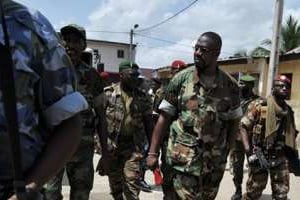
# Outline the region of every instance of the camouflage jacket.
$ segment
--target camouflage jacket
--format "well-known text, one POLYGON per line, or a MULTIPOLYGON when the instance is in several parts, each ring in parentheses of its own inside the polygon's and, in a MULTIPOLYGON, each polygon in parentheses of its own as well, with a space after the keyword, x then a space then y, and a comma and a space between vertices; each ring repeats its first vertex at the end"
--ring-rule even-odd
POLYGON ((132 138, 131 141, 133 141, 136 148, 140 151, 144 150, 147 147, 148 143, 145 126, 145 115, 151 115, 152 111, 152 107, 151 98, 147 93, 141 89, 136 90, 129 93, 121 89, 120 83, 109 86, 104 89, 105 97, 104 105, 107 123, 107 128, 109 140, 113 141, 117 145, 122 142, 117 139, 122 138, 132 138))
MULTIPOLYGON (((260 147, 264 150, 270 149, 271 151, 276 149, 278 150, 282 149, 285 145, 286 140, 286 136, 285 129, 290 125, 295 128, 294 112, 291 107, 287 104, 285 105, 286 115, 275 115, 276 125, 276 134, 274 134, 274 137, 270 138, 271 140, 267 139, 265 134, 266 128, 267 106, 267 99, 259 98, 252 101, 248 106, 245 114, 241 120, 241 126, 245 128, 248 134, 250 143, 252 148, 254 144, 260 147), (287 119, 286 121, 287 116, 290 116, 289 124, 287 124, 287 119)), ((296 138, 292 138, 293 141, 296 138)))
MULTIPOLYGON (((94 123, 95 117, 95 110, 94 112, 95 106, 94 101, 103 91, 103 82, 98 73, 95 69, 89 66, 83 62, 82 61, 79 65, 75 66, 75 67, 77 82, 78 91, 85 97, 89 105, 89 109, 83 112, 82 113, 83 123, 83 127, 89 129, 94 129, 95 127, 94 123)), ((85 135, 87 134, 91 136, 93 135, 93 131, 83 131, 84 136, 85 135)))
POLYGON ((175 120, 171 123, 167 155, 169 163, 177 170, 197 176, 201 175, 202 161, 206 155, 214 162, 212 154, 216 154, 216 161, 220 160, 221 155, 226 160, 226 152, 228 148, 228 139, 230 132, 234 129, 232 121, 239 119, 242 115, 242 111, 240 106, 239 93, 239 89, 237 84, 231 77, 218 69, 216 80, 212 88, 206 89, 203 87, 197 75, 196 68, 192 67, 178 73, 171 81, 168 86, 165 97, 159 107, 163 111, 167 113, 171 116, 175 116, 175 120))
MULTIPOLYGON (((23 165, 24 171, 33 166, 34 162, 40 154, 51 136, 51 129, 65 120, 86 109, 87 104, 83 96, 79 93, 75 91, 75 77, 74 70, 70 61, 63 47, 59 44, 56 32, 46 18, 38 12, 30 10, 23 6, 13 1, 4 1, 5 18, 7 25, 12 55, 15 78, 17 105, 17 109, 19 124, 19 130, 23 165)), ((7 130, 6 129, 6 121, 3 108, 1 90, 0 93, 0 179, 12 179, 12 170, 7 130)), ((4 44, 2 26, 0 27, 0 43, 4 44)))

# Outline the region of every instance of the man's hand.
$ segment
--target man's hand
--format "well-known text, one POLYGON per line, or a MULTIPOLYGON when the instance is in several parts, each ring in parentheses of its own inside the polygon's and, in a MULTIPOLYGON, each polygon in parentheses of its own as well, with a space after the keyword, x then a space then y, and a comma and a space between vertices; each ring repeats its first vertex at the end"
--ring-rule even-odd
POLYGON ((146 163, 148 167, 152 170, 156 169, 158 165, 158 156, 148 155, 147 160, 146 158, 146 163))

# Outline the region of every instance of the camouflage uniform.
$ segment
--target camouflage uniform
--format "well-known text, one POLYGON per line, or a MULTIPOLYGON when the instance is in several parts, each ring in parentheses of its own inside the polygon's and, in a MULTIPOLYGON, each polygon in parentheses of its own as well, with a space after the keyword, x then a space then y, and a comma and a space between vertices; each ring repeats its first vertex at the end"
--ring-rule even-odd
POLYGON ((81 113, 83 121, 83 127, 81 141, 79 146, 72 159, 68 162, 63 170, 57 174, 54 178, 49 181, 45 187, 46 195, 47 199, 52 200, 57 200, 62 199, 61 188, 62 190, 62 181, 65 169, 67 174, 69 181, 71 190, 70 193, 70 198, 76 200, 76 199, 81 200, 85 199, 88 200, 90 191, 92 190, 94 177, 93 157, 94 153, 94 131, 95 133, 94 120, 95 116, 93 108, 94 108, 94 99, 98 97, 103 91, 101 79, 96 70, 81 62, 80 65, 76 66, 75 67, 78 83, 78 91, 87 99, 89 106, 87 110, 81 113))
MULTIPOLYGON (((236 140, 234 146, 233 150, 231 153, 232 164, 233 170, 233 180, 234 184, 238 191, 240 188, 240 198, 241 196, 241 186, 243 182, 244 165, 245 155, 245 151, 243 145, 243 144, 240 140, 236 140)), ((258 98, 258 96, 254 95, 254 96, 244 99, 241 100, 241 106, 244 114, 246 112, 249 104, 254 100, 258 98)))
POLYGON ((152 109, 151 97, 144 91, 137 89, 135 91, 127 92, 121 89, 120 82, 104 89, 106 102, 104 106, 106 114, 108 137, 108 149, 112 154, 109 158, 110 171, 108 173, 109 182, 112 196, 115 200, 123 199, 123 193, 126 199, 139 199, 139 189, 133 186, 142 173, 141 168, 141 162, 143 161, 145 152, 149 146, 144 123, 144 115, 151 115, 152 109))
POLYGON ((265 129, 266 115, 265 113, 267 106, 266 100, 262 99, 258 99, 251 102, 248 107, 246 114, 241 120, 241 124, 247 131, 249 136, 249 140, 252 150, 254 146, 259 146, 262 150, 265 157, 270 164, 270 169, 263 169, 256 163, 249 164, 249 179, 248 177, 246 192, 243 196, 244 200, 258 200, 266 186, 268 179, 268 173, 270 175, 272 190, 272 198, 278 200, 286 200, 289 189, 289 176, 288 161, 284 151, 285 142, 285 138, 287 134, 284 129, 290 124, 285 123, 287 115, 291 120, 292 126, 294 126, 293 110, 286 103, 284 110, 288 112, 285 116, 276 114, 276 125, 277 129, 275 133, 274 140, 267 142, 265 135, 265 129))
MULTIPOLYGON (((87 108, 87 104, 85 100, 79 93, 74 91, 75 81, 75 75, 70 61, 63 47, 59 44, 57 36, 55 31, 46 18, 37 11, 30 10, 20 4, 10 1, 3 1, 10 40, 11 49, 13 58, 16 88, 17 108, 19 123, 19 130, 22 156, 23 172, 25 173, 32 167, 51 137, 51 130, 54 126, 59 125, 62 121, 71 117, 87 108), (72 101, 72 106, 69 105, 72 101)), ((8 138, 2 101, 2 95, 0 91, 0 195, 0 199, 7 199, 12 192, 12 170, 8 138)), ((0 28, 0 43, 3 44, 3 32, 0 28)))
POLYGON ((205 89, 201 84, 194 66, 180 72, 173 78, 168 86, 165 98, 160 105, 159 109, 173 116, 177 116, 171 125, 170 130, 170 135, 168 143, 167 160, 173 169, 173 186, 178 196, 182 199, 203 199, 207 200, 214 199, 217 193, 225 168, 229 146, 229 139, 232 135, 242 114, 239 99, 239 89, 237 83, 228 75, 219 69, 217 70, 216 79, 213 88, 209 88, 205 89))

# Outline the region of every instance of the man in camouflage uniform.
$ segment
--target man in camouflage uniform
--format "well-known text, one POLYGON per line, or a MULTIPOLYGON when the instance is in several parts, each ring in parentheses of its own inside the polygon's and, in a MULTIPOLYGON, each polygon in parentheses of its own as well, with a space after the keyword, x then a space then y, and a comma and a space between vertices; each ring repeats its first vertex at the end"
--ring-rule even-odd
MULTIPOLYGON (((242 197, 243 172, 245 156, 245 152, 241 138, 238 138, 235 142, 234 147, 231 153, 233 172, 233 181, 236 189, 235 193, 231 198, 231 200, 240 200, 242 197)), ((241 93, 241 105, 243 112, 244 113, 245 113, 248 107, 249 103, 258 98, 258 96, 254 94, 253 90, 255 82, 255 78, 252 76, 248 75, 244 75, 240 77, 240 84, 239 82, 241 93)))
POLYGON ((219 185, 224 173, 229 147, 233 143, 237 130, 239 121, 242 114, 239 99, 239 90, 238 85, 234 79, 217 67, 217 59, 220 53, 222 44, 220 36, 213 32, 206 32, 200 36, 195 46, 194 58, 195 66, 182 71, 175 75, 168 86, 166 94, 159 108, 161 110, 159 118, 154 129, 150 149, 148 154, 147 163, 149 167, 153 167, 157 165, 157 159, 159 147, 166 129, 171 122, 167 154, 167 158, 168 164, 172 166, 173 172, 172 176, 174 189, 179 199, 198 200, 210 200, 215 199, 218 191, 219 185))
POLYGON ((246 114, 241 121, 241 134, 248 135, 249 137, 248 143, 245 143, 245 147, 250 157, 248 157, 249 163, 249 179, 248 177, 246 192, 243 196, 242 200, 258 200, 267 184, 269 173, 270 177, 272 189, 272 199, 279 200, 287 200, 287 196, 289 189, 289 172, 287 156, 285 152, 288 148, 297 151, 295 139, 296 139, 297 133, 295 126, 293 110, 285 101, 289 94, 290 88, 290 81, 286 76, 282 75, 275 78, 272 93, 267 99, 256 99, 249 104, 246 114), (264 157, 266 159, 267 165, 262 165, 259 161, 257 152, 263 152, 260 158, 264 157))
MULTIPOLYGON (((94 131, 95 133, 94 120, 95 116, 94 111, 94 100, 103 91, 101 79, 97 71, 93 68, 84 63, 81 59, 81 54, 86 47, 86 34, 83 28, 75 24, 71 24, 62 28, 61 29, 62 38, 65 43, 65 47, 67 52, 70 57, 75 68, 77 81, 78 81, 78 90, 84 95, 87 100, 89 105, 89 109, 81 113, 83 120, 83 127, 81 141, 80 145, 70 161, 65 166, 71 189, 70 194, 70 199, 77 200, 88 200, 90 192, 93 186, 94 169, 93 166, 94 144, 94 131)), ((50 200, 57 200, 62 199, 61 189, 62 187, 62 181, 64 170, 60 172, 50 181, 48 183, 46 187, 46 197, 50 200)))
POLYGON ((139 186, 142 173, 141 165, 144 159, 144 154, 148 147, 148 140, 153 128, 151 115, 152 111, 152 104, 151 99, 146 90, 141 89, 138 77, 138 65, 124 60, 119 66, 120 77, 121 81, 118 83, 104 89, 103 100, 98 102, 103 104, 103 108, 106 115, 106 122, 101 126, 102 134, 106 132, 108 137, 108 143, 106 147, 102 146, 102 157, 99 163, 98 170, 103 171, 101 175, 108 175, 111 192, 112 195, 115 200, 120 200, 124 199, 131 200, 139 199, 140 186, 139 186))
MULTIPOLYGON (((45 17, 39 12, 29 9, 18 3, 8 0, 0 0, 3 5, 6 24, 10 41, 10 47, 12 55, 16 92, 17 109, 19 124, 19 132, 22 157, 23 174, 25 178, 27 189, 38 191, 44 184, 48 180, 63 167, 67 160, 69 160, 76 149, 80 139, 80 135, 81 125, 78 113, 87 108, 87 103, 83 96, 74 90, 75 86, 75 75, 73 72, 71 63, 64 49, 59 43, 58 38, 54 29, 45 17)), ((16 196, 9 198, 13 193, 13 168, 11 164, 11 157, 3 105, 2 93, 0 90, 0 199, 17 199, 16 196)), ((0 48, 2 48, 4 43, 4 36, 1 21, 0 36, 0 48)))
MULTIPOLYGON (((164 71, 158 71, 158 75, 162 83, 161 87, 156 91, 154 101, 153 107, 153 111, 156 117, 154 118, 158 119, 159 112, 159 106, 163 99, 165 95, 166 88, 171 78, 177 73, 185 69, 187 66, 183 61, 179 60, 174 60, 176 61, 173 61, 169 69, 169 73, 167 73, 166 69, 161 69, 164 71)), ((173 189, 173 185, 171 175, 171 168, 168 164, 166 158, 167 147, 169 135, 169 131, 165 134, 161 147, 161 163, 160 167, 163 175, 163 182, 162 186, 163 192, 163 199, 166 200, 173 200, 177 196, 173 197, 175 193, 173 189)))

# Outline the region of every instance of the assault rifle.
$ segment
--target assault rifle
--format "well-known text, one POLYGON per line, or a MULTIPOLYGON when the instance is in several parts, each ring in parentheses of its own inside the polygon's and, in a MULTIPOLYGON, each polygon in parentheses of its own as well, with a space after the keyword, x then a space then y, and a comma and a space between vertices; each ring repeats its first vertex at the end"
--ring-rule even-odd
POLYGON ((253 153, 248 159, 250 164, 253 164, 258 162, 261 168, 264 169, 269 169, 271 165, 270 164, 266 159, 263 153, 261 148, 255 146, 253 149, 253 153))

